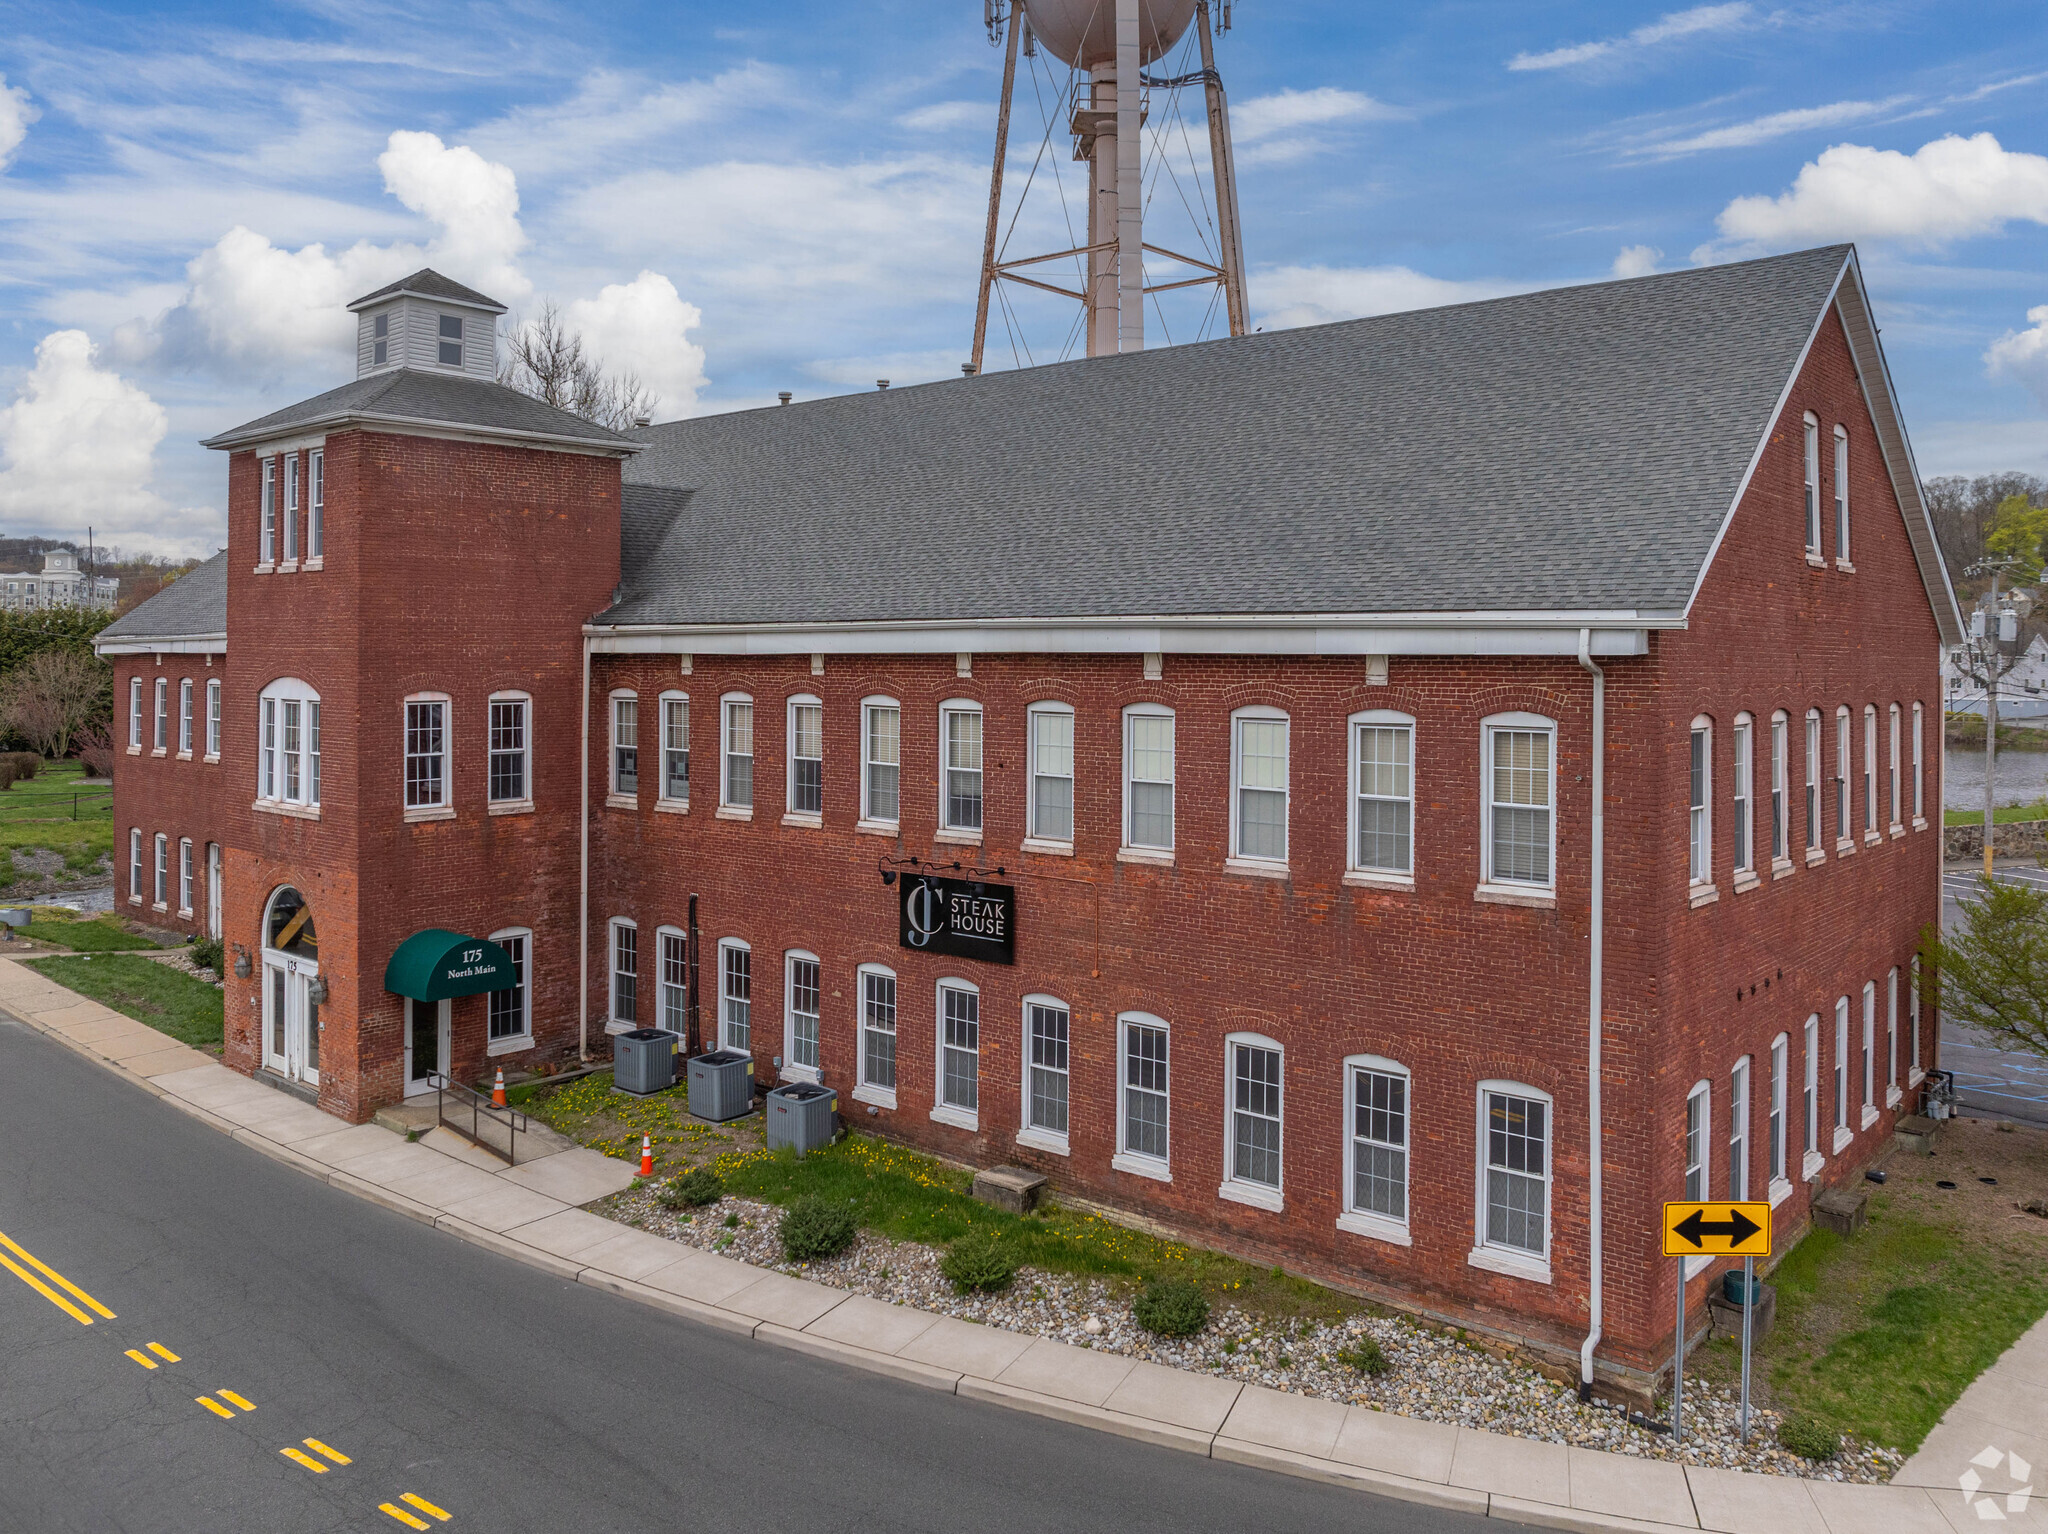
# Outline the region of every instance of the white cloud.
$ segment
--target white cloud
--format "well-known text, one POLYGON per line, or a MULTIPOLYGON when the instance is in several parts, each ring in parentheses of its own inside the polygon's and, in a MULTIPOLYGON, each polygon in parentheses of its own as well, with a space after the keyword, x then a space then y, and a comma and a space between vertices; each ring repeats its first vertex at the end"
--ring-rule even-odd
POLYGON ((506 165, 487 161, 469 146, 448 147, 433 133, 396 131, 378 162, 387 190, 408 208, 442 226, 431 248, 431 259, 446 270, 444 274, 478 287, 505 302, 523 299, 533 289, 514 261, 528 241, 518 221, 519 199, 514 172, 506 165))
POLYGON ((1490 279, 1456 280, 1431 277, 1406 267, 1339 268, 1296 265, 1254 273, 1250 282, 1252 305, 1262 327, 1278 329, 1491 298, 1522 290, 1521 286, 1490 279))
POLYGON ((1662 249, 1642 244, 1626 246, 1618 253, 1612 265, 1612 276, 1618 279, 1627 279, 1651 275, 1657 271, 1657 264, 1663 254, 1662 249))
POLYGON ((570 328, 580 333, 588 349, 609 371, 631 370, 658 397, 657 415, 667 419, 689 414, 706 382, 704 349, 686 338, 703 320, 698 307, 683 300, 668 277, 645 269, 631 283, 606 285, 594 299, 573 300, 563 311, 570 328))
POLYGON ((899 116, 896 120, 897 127, 916 132, 946 133, 991 125, 995 110, 990 103, 964 100, 935 103, 921 107, 899 116))
POLYGON ((2034 394, 2044 411, 2048 413, 2048 304, 2028 309, 2026 317, 2030 323, 2029 329, 2008 333, 1993 343, 1984 355, 1988 375, 1992 378, 2020 383, 2034 394))
POLYGON ((774 109, 788 100, 793 90, 784 71, 751 60, 706 80, 649 82, 641 75, 601 70, 582 78, 574 95, 563 102, 518 107, 469 134, 470 142, 482 153, 519 168, 520 174, 538 180, 565 173, 584 173, 593 164, 649 141, 674 140, 678 130, 733 120, 743 114, 774 109))
POLYGON ((1970 236, 1999 232, 2008 221, 2025 220, 2048 225, 2048 157, 2003 149, 1989 132, 1966 139, 1952 135, 1933 141, 1912 155, 1849 144, 1832 146, 1802 168, 1791 189, 1779 195, 1735 198, 1716 219, 1723 238, 1734 245, 1768 249, 1832 240, 1890 240, 1934 246, 1970 236))
POLYGON ((1519 53, 1506 66, 1513 71, 1547 71, 1598 61, 1614 62, 1621 56, 1645 50, 1659 44, 1699 34, 1734 29, 1751 18, 1753 8, 1744 2, 1700 6, 1666 15, 1619 37, 1556 48, 1540 53, 1519 53))
POLYGON ((79 329, 50 332, 36 348, 36 361, 14 402, 0 412, 0 516, 11 533, 81 538, 89 524, 97 537, 169 553, 210 554, 218 544, 219 516, 210 508, 174 508, 152 488, 155 451, 168 430, 167 412, 140 387, 98 364, 88 335, 79 329))
POLYGON ((1273 94, 1250 98, 1234 105, 1229 116, 1233 142, 1253 142, 1279 133, 1348 121, 1404 119, 1408 114, 1362 93, 1325 86, 1305 90, 1285 89, 1273 94))
POLYGON ((1662 157, 1671 157, 1712 150, 1750 147, 1792 134, 1864 121, 1897 110, 1913 99, 1907 96, 1893 96, 1880 101, 1843 101, 1810 108, 1788 110, 1680 138, 1659 140, 1641 146, 1640 152, 1662 157))
POLYGON ((6 169, 14 152, 25 141, 28 125, 39 118, 40 112, 32 103, 25 88, 7 86, 4 75, 0 75, 0 170, 6 169))

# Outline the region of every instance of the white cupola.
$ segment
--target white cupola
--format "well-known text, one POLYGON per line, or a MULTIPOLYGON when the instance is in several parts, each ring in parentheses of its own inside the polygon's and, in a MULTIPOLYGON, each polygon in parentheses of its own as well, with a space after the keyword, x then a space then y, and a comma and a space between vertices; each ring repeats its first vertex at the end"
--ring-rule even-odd
POLYGON ((430 269, 423 269, 356 300, 346 307, 358 316, 358 378, 402 367, 496 379, 496 323, 505 306, 430 269))

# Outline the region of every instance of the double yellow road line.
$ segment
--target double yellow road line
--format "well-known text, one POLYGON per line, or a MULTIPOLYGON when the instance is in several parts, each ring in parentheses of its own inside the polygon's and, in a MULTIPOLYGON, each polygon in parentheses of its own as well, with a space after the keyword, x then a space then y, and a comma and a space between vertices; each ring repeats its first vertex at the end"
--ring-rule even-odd
POLYGON ((88 1308, 104 1319, 115 1319, 115 1313, 89 1294, 5 1235, 0 1231, 0 1264, 82 1325, 93 1325, 94 1316, 85 1313, 88 1308))

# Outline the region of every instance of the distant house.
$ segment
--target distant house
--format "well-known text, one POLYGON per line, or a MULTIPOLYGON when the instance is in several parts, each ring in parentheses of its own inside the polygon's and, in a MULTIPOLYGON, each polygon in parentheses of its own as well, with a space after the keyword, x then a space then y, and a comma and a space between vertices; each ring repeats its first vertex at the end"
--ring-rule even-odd
POLYGON ((93 576, 80 569, 75 549, 55 549, 44 552, 42 572, 0 572, 0 607, 12 611, 72 607, 112 610, 119 596, 119 579, 111 576, 93 576))

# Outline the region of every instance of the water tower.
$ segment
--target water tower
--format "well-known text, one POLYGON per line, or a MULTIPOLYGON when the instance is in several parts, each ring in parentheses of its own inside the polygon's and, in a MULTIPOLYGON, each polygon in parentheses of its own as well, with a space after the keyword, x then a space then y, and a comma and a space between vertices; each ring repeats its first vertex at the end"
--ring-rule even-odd
POLYGON ((1146 297, 1174 289, 1214 286, 1233 336, 1247 330, 1242 248, 1225 93, 1214 60, 1214 38, 1229 27, 1230 0, 1222 0, 1221 27, 1212 24, 1210 0, 983 0, 990 40, 1004 42, 1006 51, 970 370, 981 371, 991 309, 999 284, 1016 284, 1079 301, 1088 356, 1144 349, 1146 297), (1020 53, 1034 61, 1041 51, 1066 67, 1067 77, 1046 136, 1063 127, 1087 173, 1086 237, 1071 247, 1011 258, 1002 223, 1004 180, 1020 53), (1207 250, 1201 257, 1147 243, 1144 225, 1148 169, 1158 179, 1143 142, 1150 100, 1197 84, 1204 89, 1213 222, 1200 238, 1207 250), (1200 69, 1156 77, 1145 71, 1189 37, 1199 46, 1200 69), (1143 265, 1148 252, 1168 266, 1160 281, 1148 284, 1143 265), (1058 283, 1064 261, 1075 286, 1058 283))

